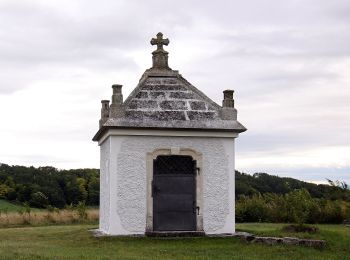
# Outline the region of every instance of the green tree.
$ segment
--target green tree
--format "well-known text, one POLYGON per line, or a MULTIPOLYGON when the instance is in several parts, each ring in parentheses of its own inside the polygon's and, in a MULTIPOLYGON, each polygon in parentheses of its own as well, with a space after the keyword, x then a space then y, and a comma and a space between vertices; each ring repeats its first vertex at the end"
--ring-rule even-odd
POLYGON ((77 198, 80 202, 83 201, 85 203, 88 197, 87 185, 87 181, 83 178, 79 177, 77 178, 77 182, 79 193, 79 197, 77 198))
POLYGON ((311 201, 312 199, 309 193, 306 189, 299 189, 301 190, 296 190, 286 194, 286 200, 288 204, 288 211, 290 215, 292 218, 291 220, 300 226, 304 225, 307 221, 309 216, 310 210, 311 201))
POLYGON ((88 204, 91 205, 98 205, 99 203, 99 193, 100 189, 99 178, 98 178, 94 176, 90 178, 88 185, 88 204))
POLYGON ((9 192, 9 187, 5 184, 0 184, 0 199, 5 199, 7 198, 8 190, 9 192))
POLYGON ((37 192, 32 193, 31 197, 30 204, 32 207, 42 208, 46 208, 49 203, 48 198, 45 194, 39 191, 37 192))

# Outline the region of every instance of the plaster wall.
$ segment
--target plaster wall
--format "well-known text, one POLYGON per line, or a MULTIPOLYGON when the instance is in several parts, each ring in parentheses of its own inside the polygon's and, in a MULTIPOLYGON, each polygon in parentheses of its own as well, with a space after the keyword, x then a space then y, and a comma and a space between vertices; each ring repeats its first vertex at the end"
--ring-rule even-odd
POLYGON ((233 233, 235 229, 234 198, 234 138, 222 137, 189 137, 183 136, 179 137, 149 136, 141 136, 109 135, 101 145, 101 185, 100 230, 105 233, 113 235, 136 234, 142 234, 146 231, 147 208, 147 154, 160 149, 190 149, 202 154, 202 168, 200 172, 202 176, 203 216, 203 229, 207 234, 226 233, 233 233))
POLYGON ((110 181, 109 182, 110 173, 109 169, 110 147, 110 139, 103 142, 100 146, 100 197, 99 220, 99 230, 107 234, 109 230, 109 219, 110 197, 110 189, 109 185, 110 181))

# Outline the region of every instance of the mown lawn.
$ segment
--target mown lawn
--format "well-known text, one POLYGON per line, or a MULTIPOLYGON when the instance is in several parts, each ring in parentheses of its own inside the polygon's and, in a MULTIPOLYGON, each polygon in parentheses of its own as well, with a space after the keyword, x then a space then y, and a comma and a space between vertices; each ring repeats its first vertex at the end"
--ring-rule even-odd
MULTIPOLYGON (((179 239, 114 237, 94 238, 88 230, 97 227, 93 225, 64 225, 60 226, 29 227, 11 228, 0 228, 0 259, 7 259, 122 259, 270 259, 350 259, 350 228, 340 225, 320 225, 320 233, 312 237, 326 239, 329 244, 325 249, 321 250, 306 247, 281 245, 273 246, 254 244, 247 244, 235 238, 185 238, 179 239)), ((237 228, 258 234, 273 235, 282 235, 280 229, 282 225, 276 224, 239 224, 237 228)))

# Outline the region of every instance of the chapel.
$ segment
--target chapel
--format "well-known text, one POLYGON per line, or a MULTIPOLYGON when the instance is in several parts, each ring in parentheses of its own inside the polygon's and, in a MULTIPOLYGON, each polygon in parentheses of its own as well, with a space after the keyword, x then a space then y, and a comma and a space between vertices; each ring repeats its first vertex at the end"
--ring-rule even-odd
POLYGON ((111 100, 102 100, 101 117, 99 121, 99 129, 93 138, 100 147, 100 209, 99 232, 108 235, 156 235, 176 233, 190 233, 194 235, 235 233, 235 140, 241 132, 247 131, 245 127, 237 121, 237 111, 234 106, 233 90, 224 90, 222 105, 217 104, 183 77, 178 71, 170 68, 168 64, 168 53, 163 46, 169 44, 169 40, 164 38, 161 32, 151 40, 151 45, 155 45, 157 49, 152 52, 152 67, 144 72, 137 86, 127 98, 123 100, 122 85, 112 85, 113 92, 111 100))

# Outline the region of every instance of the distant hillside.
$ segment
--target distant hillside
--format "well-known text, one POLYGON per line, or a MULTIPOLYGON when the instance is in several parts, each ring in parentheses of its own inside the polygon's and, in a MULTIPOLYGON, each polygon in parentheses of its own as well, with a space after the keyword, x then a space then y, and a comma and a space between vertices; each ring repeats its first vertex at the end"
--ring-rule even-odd
POLYGON ((76 204, 80 201, 84 202, 88 205, 98 205, 99 201, 99 169, 85 169, 63 170, 59 170, 53 167, 39 167, 11 166, 4 164, 0 164, 0 199, 12 201, 16 201, 20 203, 28 203, 33 207, 44 208, 49 205, 60 208, 72 204, 76 204))
POLYGON ((247 174, 236 171, 236 194, 237 198, 243 195, 249 196, 254 194, 261 193, 261 194, 268 193, 285 194, 294 190, 303 188, 307 189, 311 196, 315 198, 322 198, 334 200, 339 199, 350 201, 350 191, 342 188, 328 185, 320 184, 319 185, 302 181, 296 179, 285 177, 280 177, 272 175, 265 173, 256 173, 252 175, 247 174))
MULTIPOLYGON (((99 169, 83 169, 59 170, 53 167, 38 167, 12 166, 5 164, 0 164, 0 199, 22 203, 28 203, 31 207, 44 208, 49 205, 60 208, 70 204, 76 204, 80 201, 84 202, 88 205, 94 206, 99 204, 99 169)), ((312 197, 317 198, 323 198, 333 200, 340 199, 350 201, 350 191, 338 187, 334 187, 327 185, 318 185, 301 181, 291 178, 282 178, 264 173, 257 173, 250 175, 236 171, 236 196, 238 200, 242 195, 249 196, 256 194, 272 193, 281 194, 285 194, 294 190, 304 188, 308 190, 312 197)))

